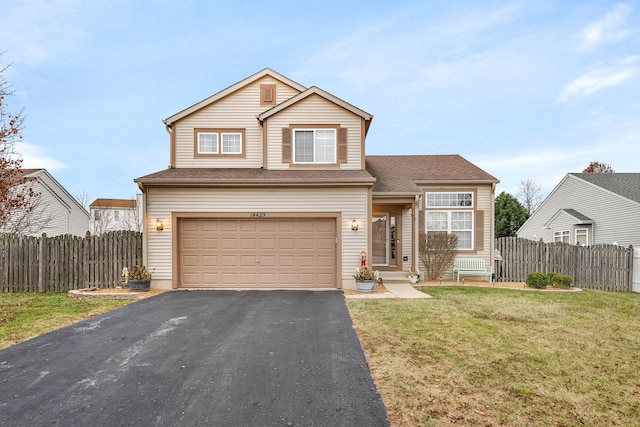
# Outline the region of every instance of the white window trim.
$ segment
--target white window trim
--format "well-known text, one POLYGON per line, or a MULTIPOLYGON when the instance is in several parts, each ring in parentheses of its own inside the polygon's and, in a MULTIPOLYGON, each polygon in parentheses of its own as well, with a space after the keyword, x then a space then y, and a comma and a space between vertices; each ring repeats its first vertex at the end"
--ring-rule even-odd
POLYGON ((298 164, 337 164, 337 130, 334 128, 293 128, 292 131, 292 157, 293 163, 298 164), (334 136, 333 141, 333 161, 327 162, 320 162, 315 160, 316 131, 320 130, 325 131, 332 131, 334 136), (310 162, 296 161, 296 148, 295 137, 298 131, 313 131, 313 150, 314 160, 310 162))
POLYGON ((243 146, 242 133, 238 132, 220 132, 219 139, 220 152, 223 154, 243 154, 243 146), (240 139, 240 150, 238 151, 225 151, 224 149, 223 138, 224 135, 238 135, 240 139))
POLYGON ((197 149, 198 154, 218 154, 220 150, 221 139, 219 133, 217 132, 198 132, 198 136, 197 149), (202 152, 200 142, 201 144, 200 136, 203 135, 216 135, 216 141, 215 150, 213 151, 203 151, 202 152))
MULTIPOLYGON (((475 247, 475 225, 474 210, 458 210, 460 209, 453 210, 433 209, 429 209, 425 211, 425 233, 431 232, 428 228, 428 219, 427 217, 430 212, 447 213, 447 228, 446 232, 450 234, 455 231, 468 232, 471 232, 470 247, 461 248, 457 246, 457 250, 464 251, 473 250, 475 247), (453 230, 452 227, 452 221, 451 217, 453 212, 460 212, 467 213, 471 214, 471 229, 453 230)), ((430 230, 437 232, 442 232, 446 230, 430 230)))
POLYGON ((559 231, 555 231, 554 234, 554 243, 561 242, 559 243, 570 243, 570 236, 571 234, 569 230, 563 230, 559 231), (556 237, 560 236, 560 241, 556 241, 556 237), (567 238, 566 242, 564 240, 565 236, 567 238))
POLYGON ((470 208, 468 209, 474 208, 475 204, 475 199, 473 191, 459 191, 439 192, 427 191, 425 197, 425 208, 429 209, 448 208, 470 208), (467 194, 471 195, 471 206, 429 206, 429 194, 467 194))
POLYGON ((578 245, 578 233, 579 231, 583 231, 585 232, 586 240, 585 246, 589 246, 589 229, 587 228, 578 228, 576 229, 575 230, 575 235, 574 233, 576 245, 577 243, 578 245))

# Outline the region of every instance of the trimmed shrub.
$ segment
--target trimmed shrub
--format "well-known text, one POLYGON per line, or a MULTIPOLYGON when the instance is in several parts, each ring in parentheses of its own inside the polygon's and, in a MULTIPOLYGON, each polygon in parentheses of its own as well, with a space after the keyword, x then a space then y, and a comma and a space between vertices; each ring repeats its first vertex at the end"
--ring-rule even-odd
POLYGON ((549 284, 555 287, 564 289, 568 289, 572 287, 573 279, 569 276, 564 274, 554 273, 549 273, 549 284))
POLYGON ((530 272, 526 278, 526 282, 527 286, 538 289, 543 289, 547 287, 548 283, 549 278, 547 274, 539 272, 530 272))

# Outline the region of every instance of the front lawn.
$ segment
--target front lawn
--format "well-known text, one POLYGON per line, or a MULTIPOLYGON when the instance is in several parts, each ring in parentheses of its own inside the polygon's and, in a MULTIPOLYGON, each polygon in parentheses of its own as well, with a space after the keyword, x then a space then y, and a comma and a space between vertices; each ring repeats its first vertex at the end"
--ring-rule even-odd
POLYGON ((439 426, 462 425, 495 426, 553 426, 638 425, 640 418, 640 294, 587 291, 572 293, 549 293, 455 286, 451 287, 428 287, 423 290, 435 298, 426 300, 372 299, 348 299, 347 303, 370 364, 371 369, 394 426, 439 426))
POLYGON ((78 321, 104 313, 132 302, 131 300, 79 299, 67 297, 67 293, 0 293, 0 350, 44 333, 69 325, 78 321))

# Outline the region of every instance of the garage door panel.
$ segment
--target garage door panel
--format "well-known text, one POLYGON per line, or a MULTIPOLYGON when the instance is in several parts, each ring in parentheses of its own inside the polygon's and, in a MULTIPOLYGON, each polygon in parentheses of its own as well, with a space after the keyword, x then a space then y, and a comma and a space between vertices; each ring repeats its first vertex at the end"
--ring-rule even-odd
POLYGON ((219 239, 217 238, 202 238, 201 241, 201 248, 204 249, 218 249, 219 245, 219 239))
POLYGON ((336 287, 336 220, 332 218, 311 219, 189 219, 179 220, 179 250, 181 287, 336 287))
POLYGON ((215 255, 204 255, 202 256, 201 257, 201 266, 205 268, 212 267, 218 267, 219 265, 219 257, 215 255))
POLYGON ((230 267, 234 268, 238 266, 239 264, 239 256, 235 255, 222 255, 220 265, 222 268, 226 267, 230 267))
POLYGON ((323 268, 327 268, 332 269, 335 267, 333 258, 328 256, 319 256, 317 257, 316 258, 317 266, 323 268))

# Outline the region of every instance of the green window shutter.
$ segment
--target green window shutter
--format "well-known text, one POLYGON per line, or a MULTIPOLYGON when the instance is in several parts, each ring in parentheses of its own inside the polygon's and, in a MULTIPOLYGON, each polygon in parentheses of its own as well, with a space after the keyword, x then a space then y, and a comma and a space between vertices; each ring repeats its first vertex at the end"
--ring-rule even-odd
POLYGON ((484 250, 484 210, 479 210, 475 212, 475 222, 474 226, 475 230, 475 250, 480 251, 484 250))
POLYGON ((347 163, 348 159, 347 150, 347 128, 339 128, 337 131, 337 160, 339 164, 347 163))
POLYGON ((282 163, 292 163, 292 133, 291 129, 287 128, 282 128, 282 163))

